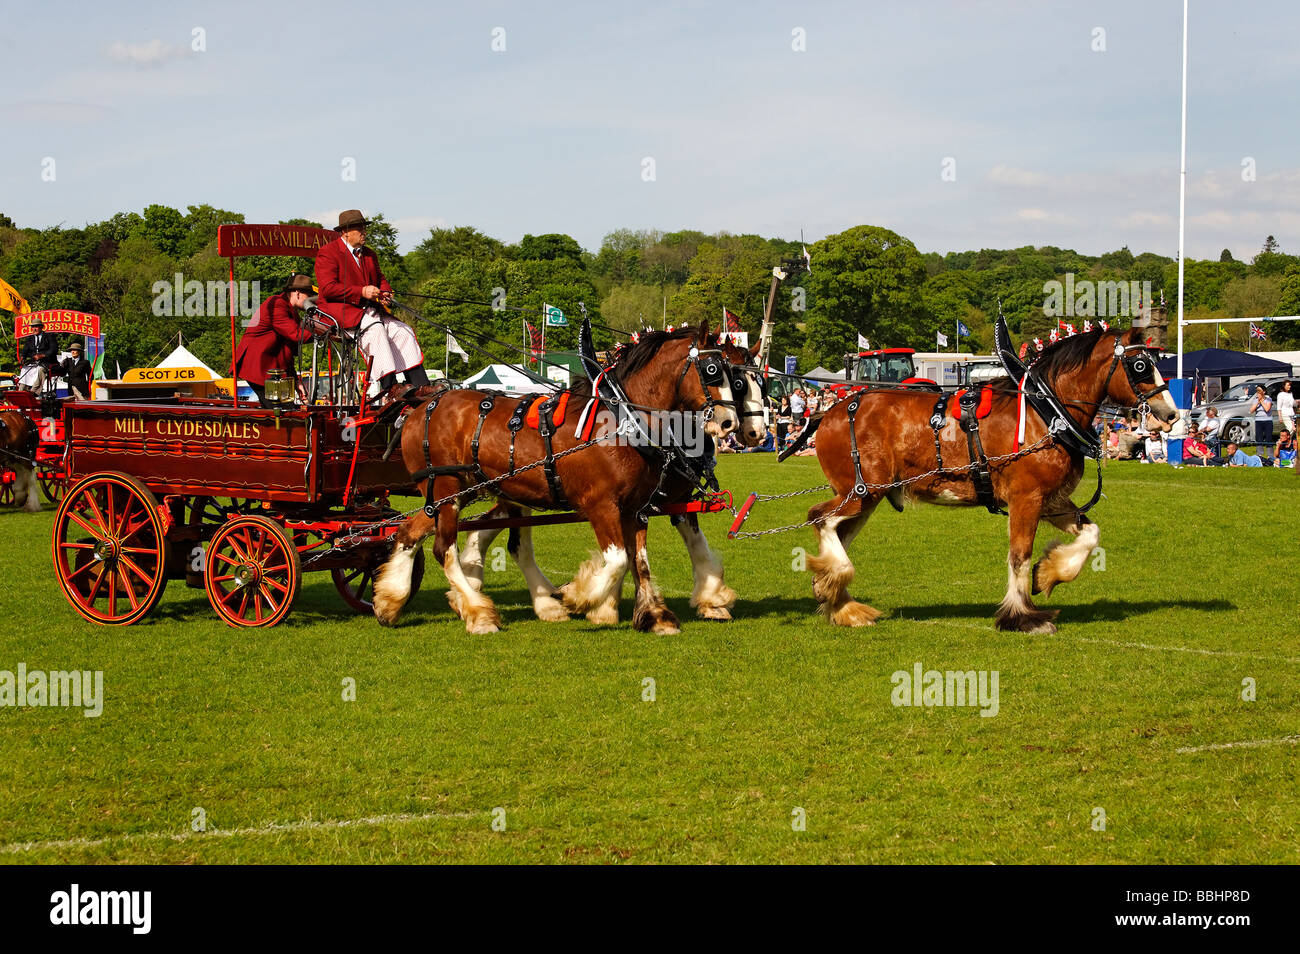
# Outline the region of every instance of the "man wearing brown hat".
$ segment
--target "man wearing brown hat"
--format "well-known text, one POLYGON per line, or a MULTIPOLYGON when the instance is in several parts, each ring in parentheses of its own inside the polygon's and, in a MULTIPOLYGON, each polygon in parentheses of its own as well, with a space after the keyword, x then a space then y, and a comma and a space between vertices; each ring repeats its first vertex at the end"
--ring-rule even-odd
POLYGON ((84 358, 82 342, 74 341, 70 346, 70 356, 64 359, 61 365, 61 372, 67 383, 70 395, 78 400, 86 400, 90 392, 90 380, 92 369, 90 362, 84 358))
POLYGON ((235 353, 235 376, 245 380, 257 395, 260 403, 265 404, 265 383, 269 373, 278 369, 286 379, 294 380, 298 346, 312 337, 314 328, 301 322, 299 314, 314 293, 310 276, 295 273, 287 282, 282 292, 271 296, 263 303, 242 335, 235 353))
POLYGON ((358 346, 370 360, 370 398, 379 398, 381 404, 395 399, 410 388, 428 385, 428 378, 422 366, 423 356, 412 328, 388 314, 387 307, 392 302, 392 290, 380 269, 376 253, 364 245, 368 222, 359 210, 347 210, 340 214, 337 228, 340 238, 321 247, 315 258, 315 274, 321 293, 318 307, 335 317, 343 328, 358 330, 358 346), (405 386, 398 383, 398 374, 405 375, 405 386))
POLYGON ((60 367, 58 356, 59 348, 58 335, 44 333, 44 323, 39 317, 31 323, 31 333, 23 343, 21 351, 21 362, 24 366, 19 383, 31 390, 40 390, 48 376, 58 374, 60 367))

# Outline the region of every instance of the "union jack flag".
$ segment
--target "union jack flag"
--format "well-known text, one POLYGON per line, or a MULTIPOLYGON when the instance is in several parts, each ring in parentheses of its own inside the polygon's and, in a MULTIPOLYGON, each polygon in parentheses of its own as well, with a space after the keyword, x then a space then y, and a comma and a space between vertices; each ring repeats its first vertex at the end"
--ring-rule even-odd
POLYGON ((1261 327, 1252 322, 1249 327, 1250 329, 1250 336, 1255 339, 1266 340, 1267 336, 1265 330, 1261 327))

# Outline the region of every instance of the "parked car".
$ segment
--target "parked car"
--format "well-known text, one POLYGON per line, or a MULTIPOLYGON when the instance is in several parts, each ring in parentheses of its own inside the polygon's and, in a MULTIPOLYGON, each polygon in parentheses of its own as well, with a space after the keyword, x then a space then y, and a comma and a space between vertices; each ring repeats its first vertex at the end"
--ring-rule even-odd
POLYGON ((1247 445, 1256 443, 1254 414, 1248 411, 1257 386, 1262 386, 1274 403, 1273 414, 1275 438, 1280 432, 1279 420, 1275 398, 1286 381, 1293 380, 1292 390, 1296 390, 1294 379, 1287 375, 1271 375, 1252 378, 1236 383, 1213 401, 1193 408, 1190 413, 1190 423, 1198 424, 1208 408, 1212 406, 1216 408, 1221 424, 1219 434, 1220 445, 1230 442, 1247 445))

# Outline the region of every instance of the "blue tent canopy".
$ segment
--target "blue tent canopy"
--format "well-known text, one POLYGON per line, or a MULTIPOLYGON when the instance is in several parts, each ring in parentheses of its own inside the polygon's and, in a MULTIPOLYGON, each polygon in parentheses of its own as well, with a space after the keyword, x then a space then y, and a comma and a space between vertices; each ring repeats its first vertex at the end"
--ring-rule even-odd
MULTIPOLYGON (((1293 369, 1289 363, 1260 357, 1242 352, 1212 348, 1183 353, 1184 376, 1202 379, 1209 377, 1231 377, 1256 374, 1291 374, 1293 369)), ((1169 379, 1175 376, 1177 369, 1176 355, 1157 361, 1157 368, 1164 378, 1169 379)))

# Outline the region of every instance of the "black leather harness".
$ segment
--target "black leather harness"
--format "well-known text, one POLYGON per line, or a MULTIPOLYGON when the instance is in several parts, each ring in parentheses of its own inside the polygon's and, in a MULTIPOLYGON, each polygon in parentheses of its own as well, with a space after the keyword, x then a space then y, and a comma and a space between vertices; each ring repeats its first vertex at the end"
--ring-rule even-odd
POLYGON ((553 415, 562 392, 556 391, 539 407, 538 424, 538 431, 543 440, 545 449, 544 470, 550 492, 555 503, 560 508, 567 508, 568 504, 556 470, 552 441, 555 430, 553 415))
MULTIPOLYGON (((982 389, 969 388, 960 393, 958 423, 967 435, 969 463, 965 468, 973 483, 978 503, 994 514, 1006 514, 997 501, 992 484, 987 458, 983 449, 978 418, 978 406, 982 389)), ((940 433, 944 426, 950 394, 942 393, 936 401, 930 420, 935 442, 937 467, 939 471, 949 473, 960 472, 944 467, 940 441, 940 433)))
POLYGON ((488 479, 481 467, 479 459, 479 453, 480 439, 485 420, 492 410, 496 400, 497 394, 488 394, 479 402, 479 416, 471 444, 471 457, 477 480, 476 483, 485 483, 488 479))

